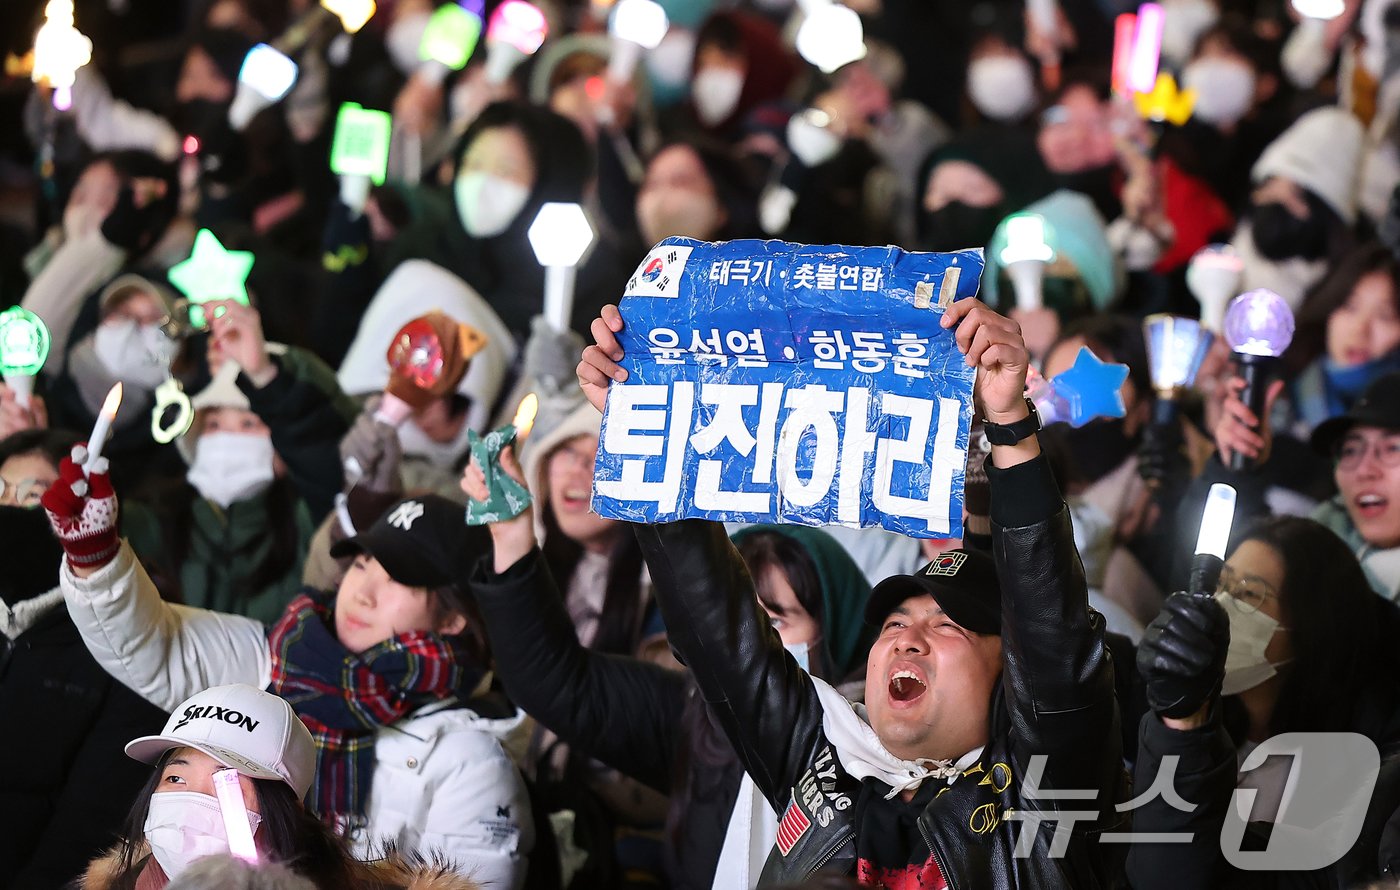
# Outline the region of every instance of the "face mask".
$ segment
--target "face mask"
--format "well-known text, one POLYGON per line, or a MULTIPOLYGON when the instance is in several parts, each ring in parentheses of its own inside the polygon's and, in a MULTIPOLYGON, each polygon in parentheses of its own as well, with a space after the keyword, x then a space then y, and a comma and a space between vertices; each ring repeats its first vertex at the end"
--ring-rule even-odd
POLYGON ((770 185, 761 195, 757 209, 760 225, 766 234, 776 236, 786 229, 791 220, 792 214, 798 199, 797 195, 792 189, 779 185, 770 185))
POLYGON ((700 122, 706 126, 716 126, 730 117, 738 106, 744 84, 744 72, 728 67, 709 67, 695 76, 692 85, 692 99, 700 122))
POLYGON ((203 497, 226 509, 235 502, 248 499, 264 491, 274 480, 273 458, 274 452, 270 437, 265 435, 227 432, 213 432, 201 436, 196 443, 195 458, 187 474, 187 479, 203 497))
POLYGON ((1374 380, 1383 375, 1400 369, 1400 350, 1385 356, 1355 365, 1339 365, 1330 358, 1324 359, 1323 370, 1328 389, 1349 403, 1355 400, 1374 380))
POLYGON ((13 506, 0 506, 0 541, 4 541, 10 557, 6 562, 6 569, 0 576, 0 600, 11 606, 19 602, 52 590, 59 585, 59 574, 63 553, 57 539, 50 530, 44 509, 13 506))
POLYGON ((1264 654, 1276 630, 1285 630, 1277 620, 1260 611, 1247 612, 1235 597, 1220 592, 1216 598, 1226 612, 1229 623, 1230 639, 1222 688, 1222 695, 1235 695, 1257 686, 1276 675, 1278 667, 1285 663, 1271 664, 1264 654))
POLYGON ((176 346, 162 331, 159 325, 138 325, 134 320, 123 319, 100 324, 94 335, 94 351, 102 365, 117 379, 143 389, 153 390, 169 377, 169 365, 176 346))
POLYGON ((653 245, 666 237, 675 236, 711 240, 716 237, 720 224, 720 209, 715 199, 703 193, 689 189, 664 187, 648 189, 639 196, 637 204, 638 224, 645 241, 653 245))
POLYGON ((1215 25, 1219 20, 1220 12, 1216 5, 1208 0, 1166 0, 1162 3, 1164 18, 1161 45, 1161 57, 1173 67, 1179 69, 1189 61, 1200 35, 1215 25))
POLYGON ((448 471, 455 471, 466 450, 469 446, 469 426, 464 423, 461 431, 456 439, 450 442, 439 442, 429 436, 410 418, 398 427, 398 436, 404 455, 419 458, 436 468, 448 471))
POLYGON ((792 152, 803 165, 809 168, 820 166, 833 158, 839 153, 842 146, 842 139, 826 127, 816 125, 804 112, 793 116, 789 121, 786 133, 788 145, 792 152))
MULTIPOLYGON (((173 881, 195 861, 211 855, 228 854, 229 846, 218 800, 214 796, 195 792, 164 792, 152 794, 144 831, 153 855, 167 876, 173 881)), ((254 835, 262 820, 257 813, 247 812, 254 835)))
POLYGON ((985 246, 992 236, 1003 215, 997 207, 975 207, 954 200, 933 213, 926 214, 921 234, 922 245, 925 250, 936 251, 948 251, 966 248, 985 246))
POLYGON ((1035 105, 1036 93, 1034 75, 1029 61, 1022 57, 997 55, 979 58, 969 65, 967 86, 969 97, 979 112, 995 121, 1011 122, 1023 118, 1035 105))
POLYGON ((465 230, 472 236, 478 238, 494 237, 506 231, 524 208, 529 198, 530 189, 517 183, 487 173, 469 172, 458 176, 454 185, 454 195, 459 218, 465 230))
POLYGON ((1250 214, 1252 239, 1260 255, 1266 259, 1280 261, 1296 258, 1315 260, 1323 258, 1327 251, 1325 226, 1315 207, 1307 218, 1299 219, 1281 204, 1272 202, 1254 206, 1250 214))
POLYGON ((679 27, 674 22, 656 48, 645 54, 645 63, 651 86, 653 99, 659 107, 668 107, 683 101, 688 90, 695 49, 695 32, 687 28, 679 27))
POLYGON ((405 75, 410 75, 416 70, 420 60, 419 51, 430 17, 428 12, 399 17, 387 30, 384 40, 385 49, 394 65, 405 75))
POLYGON ((183 134, 191 134, 197 137, 205 148, 222 143, 219 136, 232 130, 227 120, 229 103, 214 102, 206 99, 196 99, 180 103, 175 107, 174 122, 178 130, 183 134))
POLYGON ((1137 442, 1125 435, 1123 418, 1109 420, 1096 420, 1078 428, 1064 426, 1058 431, 1064 438, 1071 462, 1084 481, 1092 483, 1097 481, 1121 465, 1136 450, 1137 442))
POLYGON ((1186 67, 1182 75, 1183 87, 1197 90, 1197 97, 1193 112, 1194 116, 1206 123, 1218 126, 1232 126, 1248 113, 1253 103, 1255 88, 1255 74, 1249 67, 1236 61, 1214 58, 1196 60, 1186 67))

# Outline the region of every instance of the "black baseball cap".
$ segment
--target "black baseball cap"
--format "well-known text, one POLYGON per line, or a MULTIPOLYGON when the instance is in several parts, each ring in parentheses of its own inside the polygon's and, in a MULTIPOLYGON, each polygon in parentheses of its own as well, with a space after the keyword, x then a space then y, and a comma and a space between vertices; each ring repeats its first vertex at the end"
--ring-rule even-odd
POLYGON ((897 606, 910 596, 930 595, 951 619, 966 630, 981 634, 1001 635, 1001 593, 994 561, 990 555, 978 550, 953 549, 939 555, 915 574, 893 576, 875 585, 866 606, 865 619, 868 624, 879 626, 897 606))
POLYGON ((336 543, 329 552, 337 559, 366 552, 382 565, 393 580, 406 586, 436 588, 462 583, 476 558, 489 551, 488 533, 482 528, 466 526, 464 506, 437 495, 427 494, 401 500, 392 506, 365 532, 336 543))
POLYGON ((1313 449, 1325 456, 1331 457, 1338 442, 1355 426, 1370 426, 1392 431, 1400 431, 1400 370, 1383 375, 1372 382, 1346 413, 1323 422, 1314 429, 1310 442, 1313 449))

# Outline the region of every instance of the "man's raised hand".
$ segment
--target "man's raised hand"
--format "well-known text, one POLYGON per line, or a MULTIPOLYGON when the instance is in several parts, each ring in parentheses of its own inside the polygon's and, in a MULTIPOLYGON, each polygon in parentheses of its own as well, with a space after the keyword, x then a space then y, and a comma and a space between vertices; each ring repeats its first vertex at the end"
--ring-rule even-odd
POLYGON ((975 298, 969 298, 954 303, 945 311, 941 323, 944 328, 956 328, 956 341, 968 364, 979 369, 976 391, 977 402, 985 419, 995 424, 1009 424, 1026 417, 1028 412, 1024 402, 1026 378, 1030 363, 1030 357, 1019 326, 1016 322, 997 313, 975 298))
POLYGON ((623 351, 615 335, 623 329, 623 321, 617 306, 609 303, 601 311, 600 316, 591 323, 591 331, 596 344, 585 348, 576 370, 579 383, 588 401, 601 413, 604 409, 608 386, 611 381, 625 382, 628 375, 618 364, 623 358, 623 351))

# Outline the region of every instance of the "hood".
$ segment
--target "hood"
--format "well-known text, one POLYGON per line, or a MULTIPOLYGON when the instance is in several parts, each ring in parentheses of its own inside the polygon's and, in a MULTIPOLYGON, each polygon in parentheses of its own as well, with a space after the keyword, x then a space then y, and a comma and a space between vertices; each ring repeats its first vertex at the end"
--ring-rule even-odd
POLYGON ((999 208, 1004 216, 1027 206, 1049 194, 1053 188, 1053 178, 1044 164, 1032 136, 1021 130, 1011 127, 987 125, 961 134, 931 153, 923 163, 916 184, 921 231, 929 212, 923 208, 922 199, 934 167, 944 162, 958 160, 970 163, 982 170, 1002 188, 1004 196, 999 208))
MULTIPOLYGON (((1024 208, 1024 212, 1041 215, 1046 223, 1046 239, 1057 255, 1047 272, 1054 273, 1062 260, 1070 264, 1090 295, 1095 310, 1103 311, 1115 301, 1124 280, 1122 270, 1108 241, 1105 222, 1090 199, 1085 195, 1067 190, 1060 190, 1024 208)), ((1007 242, 1006 227, 1003 220, 989 243, 985 254, 986 264, 982 285, 985 301, 996 307, 1003 266, 999 257, 1007 242)))
POLYGON ((576 391, 576 395, 562 397, 541 402, 532 434, 526 441, 519 455, 526 482, 537 503, 537 508, 534 512, 537 539, 543 541, 543 512, 546 507, 545 465, 550 454, 571 439, 583 435, 600 436, 602 415, 576 391))
POLYGON ((363 315, 358 331, 336 375, 341 389, 354 397, 381 392, 388 383, 389 371, 386 355, 392 337, 404 324, 430 311, 439 310, 455 320, 474 327, 488 338, 485 347, 473 357, 457 391, 471 400, 466 425, 479 432, 488 429, 495 404, 516 354, 516 344, 500 318, 474 289, 452 272, 425 260, 418 259, 402 262, 382 284, 363 315))
POLYGON ((1251 178, 1256 184, 1275 176, 1288 179, 1315 194, 1350 225, 1357 220, 1357 185, 1365 132, 1360 121, 1351 113, 1339 107, 1330 106, 1313 110, 1301 116, 1266 148, 1251 170, 1251 178))
MULTIPOLYGON (((747 64, 742 91, 734 110, 729 117, 712 127, 700 127, 710 133, 722 133, 730 131, 759 106, 783 100, 801 69, 797 59, 783 41, 779 28, 770 21, 755 14, 737 11, 723 11, 710 16, 700 28, 697 37, 697 48, 712 32, 721 31, 735 34, 747 64)), ((695 69, 692 59, 692 78, 695 69)))
POLYGON ((776 532, 799 544, 811 560, 820 584, 823 602, 822 629, 824 645, 837 679, 846 677, 866 660, 875 629, 864 621, 864 609, 871 592, 871 586, 850 555, 829 535, 821 529, 797 525, 760 524, 746 527, 731 536, 736 543, 753 534, 766 531, 776 532))

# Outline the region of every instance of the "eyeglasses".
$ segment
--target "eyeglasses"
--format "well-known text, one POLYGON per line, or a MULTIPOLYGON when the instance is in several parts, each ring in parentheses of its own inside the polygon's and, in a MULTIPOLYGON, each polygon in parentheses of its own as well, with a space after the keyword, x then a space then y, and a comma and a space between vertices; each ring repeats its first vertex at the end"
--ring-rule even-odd
POLYGON ((1241 576, 1228 567, 1222 568, 1217 589, 1217 593, 1227 593, 1237 601, 1245 612, 1257 612, 1267 599, 1278 599, 1278 594, 1272 585, 1254 576, 1241 576))
POLYGON ((8 480, 0 477, 0 504, 9 503, 13 505, 25 508, 34 508, 40 506, 42 495, 52 482, 45 480, 34 479, 8 480))
POLYGON ((1400 465, 1400 436, 1388 435, 1371 440, 1356 436, 1346 438, 1335 449, 1334 457, 1337 468, 1348 470, 1354 470, 1359 467, 1368 452, 1374 450, 1377 462, 1385 468, 1394 468, 1400 465))

